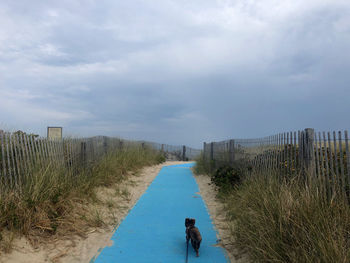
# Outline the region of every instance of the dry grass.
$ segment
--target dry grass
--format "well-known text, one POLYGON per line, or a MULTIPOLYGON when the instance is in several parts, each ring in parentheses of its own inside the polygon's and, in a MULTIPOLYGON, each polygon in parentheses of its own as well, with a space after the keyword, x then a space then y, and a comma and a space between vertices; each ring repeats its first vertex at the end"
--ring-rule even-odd
POLYGON ((275 176, 266 177, 256 177, 248 180, 241 186, 224 197, 229 219, 233 224, 232 234, 235 238, 238 247, 249 254, 254 262, 350 262, 350 209, 347 203, 340 197, 336 197, 330 202, 326 202, 321 196, 316 189, 310 189, 296 181, 282 184, 275 176))
POLYGON ((196 174, 209 174, 211 170, 212 165, 213 166, 209 161, 205 160, 203 152, 196 158, 196 164, 193 168, 193 172, 196 174))
MULTIPOLYGON (((252 262, 289 262, 293 263, 330 262, 350 262, 350 207, 343 195, 335 195, 330 202, 325 199, 323 194, 318 191, 316 182, 314 187, 306 187, 299 176, 287 182, 281 182, 281 178, 272 174, 256 174, 255 176, 246 178, 243 183, 228 191, 219 191, 218 196, 225 205, 228 223, 232 226, 231 234, 235 242, 235 247, 239 249, 241 253, 248 255, 252 262)), ((211 174, 208 165, 199 160, 194 171, 202 173, 211 174)))
MULTIPOLYGON (((74 234, 84 236, 89 226, 104 226, 100 211, 90 211, 87 205, 96 202, 100 202, 96 196, 94 189, 99 186, 116 186, 126 179, 129 171, 135 172, 144 166, 160 163, 163 159, 158 153, 150 149, 138 147, 134 147, 110 153, 89 169, 85 169, 78 175, 72 175, 66 167, 56 168, 49 164, 38 168, 34 174, 23 179, 20 189, 0 189, 0 252, 9 252, 11 248, 11 239, 16 235, 25 235, 35 248, 40 242, 44 242, 53 237, 68 237, 74 234)), ((124 189, 115 193, 122 195, 127 198, 128 194, 124 189)))

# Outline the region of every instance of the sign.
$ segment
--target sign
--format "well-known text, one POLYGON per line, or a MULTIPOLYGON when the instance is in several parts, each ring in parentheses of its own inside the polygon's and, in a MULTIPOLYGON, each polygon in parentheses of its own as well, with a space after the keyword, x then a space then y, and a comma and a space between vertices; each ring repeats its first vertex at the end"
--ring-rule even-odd
POLYGON ((48 127, 47 130, 47 138, 50 139, 62 139, 62 127, 48 127))

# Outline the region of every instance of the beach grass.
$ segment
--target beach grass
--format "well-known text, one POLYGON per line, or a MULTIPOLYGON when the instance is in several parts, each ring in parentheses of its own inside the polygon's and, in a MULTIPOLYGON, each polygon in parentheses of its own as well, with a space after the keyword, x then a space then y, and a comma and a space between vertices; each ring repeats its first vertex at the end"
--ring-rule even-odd
POLYGON ((84 235, 85 231, 89 224, 96 226, 102 225, 101 217, 98 212, 94 213, 93 218, 88 219, 90 211, 86 208, 86 204, 100 201, 96 197, 94 189, 100 186, 108 186, 117 185, 127 178, 130 173, 136 173, 140 168, 164 162, 164 158, 159 152, 147 147, 132 146, 128 148, 110 152, 101 159, 87 169, 80 169, 80 173, 76 174, 66 167, 60 167, 54 166, 50 163, 43 164, 35 169, 33 174, 23 177, 20 184, 12 189, 2 186, 0 190, 0 247, 5 251, 9 251, 9 232, 19 236, 24 235, 35 244, 40 238, 55 235, 66 235, 73 234, 84 235))
MULTIPOLYGON (((225 204, 226 220, 231 227, 231 235, 235 241, 235 248, 248 256, 252 262, 290 262, 294 263, 305 262, 350 262, 350 207, 344 196, 335 194, 330 201, 326 200, 316 187, 307 187, 300 178, 296 177, 292 180, 284 181, 276 174, 257 174, 253 176, 247 176, 241 183, 230 189, 218 187, 217 197, 225 204)), ((203 163, 197 162, 201 167, 197 167, 193 170, 203 172, 213 176, 203 163)))

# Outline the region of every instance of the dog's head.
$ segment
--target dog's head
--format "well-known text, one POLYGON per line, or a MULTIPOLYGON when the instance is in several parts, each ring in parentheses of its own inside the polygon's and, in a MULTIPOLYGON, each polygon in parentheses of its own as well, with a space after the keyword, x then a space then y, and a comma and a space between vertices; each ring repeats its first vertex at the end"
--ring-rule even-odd
POLYGON ((185 227, 188 227, 196 225, 195 224, 195 219, 190 218, 186 218, 185 221, 185 227))

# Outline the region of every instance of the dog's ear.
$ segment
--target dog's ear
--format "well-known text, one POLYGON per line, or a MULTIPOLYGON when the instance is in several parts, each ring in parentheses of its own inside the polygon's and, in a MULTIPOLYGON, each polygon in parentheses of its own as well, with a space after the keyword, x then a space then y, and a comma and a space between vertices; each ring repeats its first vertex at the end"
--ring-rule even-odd
POLYGON ((185 227, 188 227, 190 225, 191 219, 190 218, 186 218, 185 221, 185 227))
POLYGON ((195 219, 191 218, 190 221, 190 223, 193 227, 195 224, 195 219))

